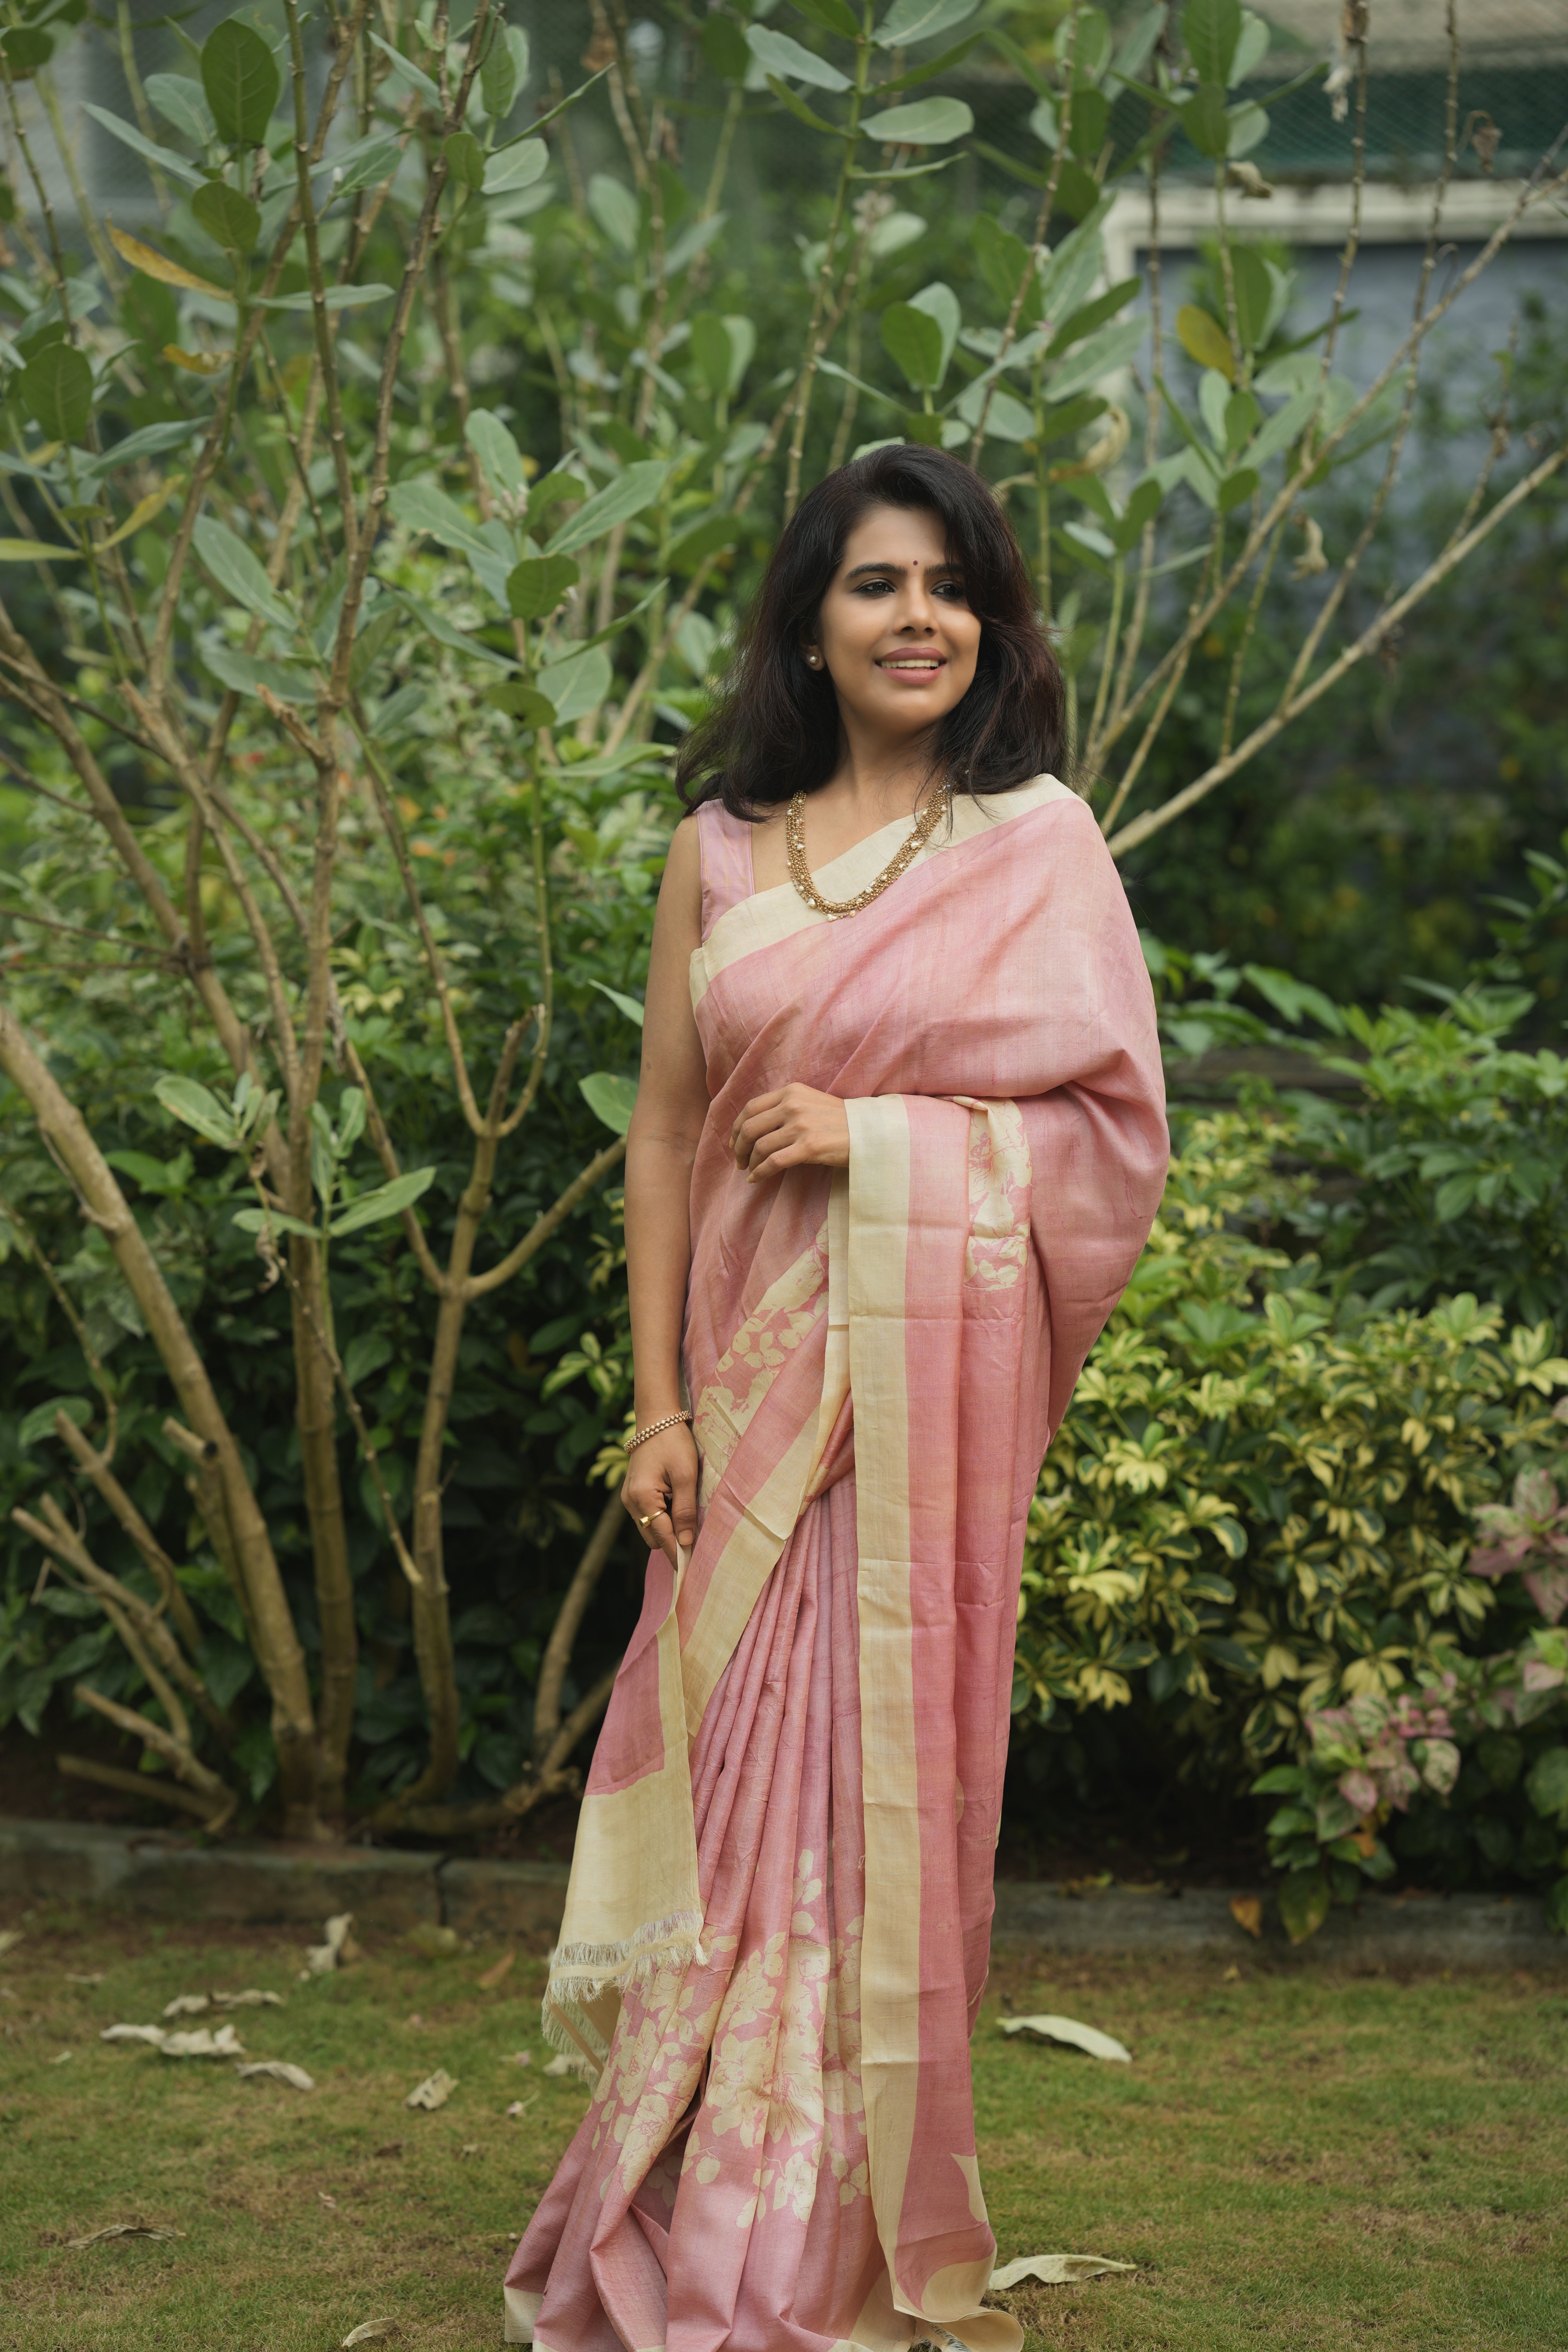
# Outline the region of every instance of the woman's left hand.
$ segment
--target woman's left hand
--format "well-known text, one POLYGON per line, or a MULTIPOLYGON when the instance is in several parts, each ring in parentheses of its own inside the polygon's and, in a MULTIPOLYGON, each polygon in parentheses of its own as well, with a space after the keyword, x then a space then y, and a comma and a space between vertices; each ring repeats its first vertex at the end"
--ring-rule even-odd
POLYGON ((738 1167, 750 1181, 763 1181, 795 1166, 847 1167, 849 1160, 849 1128, 844 1100, 795 1082, 747 1102, 731 1133, 731 1147, 738 1167))

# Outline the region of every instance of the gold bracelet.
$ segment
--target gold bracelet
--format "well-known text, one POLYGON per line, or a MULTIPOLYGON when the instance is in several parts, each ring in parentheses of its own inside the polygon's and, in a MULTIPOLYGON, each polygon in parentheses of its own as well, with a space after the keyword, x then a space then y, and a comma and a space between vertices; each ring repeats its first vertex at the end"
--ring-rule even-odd
POLYGON ((635 1433, 626 1443, 625 1449, 627 1454, 647 1439, 678 1424, 690 1425, 691 1414, 683 1411, 666 1416, 635 1433))

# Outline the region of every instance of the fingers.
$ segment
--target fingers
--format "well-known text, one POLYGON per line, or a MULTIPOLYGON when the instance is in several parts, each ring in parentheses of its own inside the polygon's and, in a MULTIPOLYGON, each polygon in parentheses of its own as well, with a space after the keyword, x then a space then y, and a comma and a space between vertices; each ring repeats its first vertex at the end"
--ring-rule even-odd
POLYGON ((677 1468, 671 1479, 671 1493, 668 1517, 654 1523, 661 1531, 668 1534, 682 1550, 689 1552, 695 1542, 697 1532, 697 1470, 694 1459, 690 1466, 677 1468))

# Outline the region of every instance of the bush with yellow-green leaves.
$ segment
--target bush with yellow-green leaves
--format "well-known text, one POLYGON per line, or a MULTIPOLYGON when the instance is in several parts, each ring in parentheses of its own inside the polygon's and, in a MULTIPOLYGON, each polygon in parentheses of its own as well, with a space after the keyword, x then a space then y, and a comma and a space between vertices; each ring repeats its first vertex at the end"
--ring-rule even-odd
MULTIPOLYGON (((1026 1542, 1014 1702, 1020 1728, 1125 1706, 1150 1712, 1194 1776, 1246 1786, 1265 1765, 1304 1765, 1313 1752, 1313 1719, 1358 1697, 1389 1697, 1528 1642, 1545 1613, 1512 1577, 1471 1567, 1479 1512, 1497 1505, 1520 1472, 1555 1470, 1566 1433, 1552 1404, 1568 1376, 1551 1323, 1508 1328, 1501 1310, 1464 1293, 1426 1311, 1384 1311, 1324 1280, 1318 1262, 1272 1248, 1308 1180, 1278 1172, 1293 1121, 1226 1113, 1188 1125, 1151 1244, 1083 1376, 1042 1475, 1026 1542)), ((1428 1788, 1395 1825, 1394 1850, 1425 1853, 1426 1875, 1555 1874, 1557 1838, 1531 1853, 1514 1815, 1530 1811, 1518 1771, 1500 1787, 1468 1758, 1455 1785, 1428 1788), (1487 1832, 1431 1836, 1430 1808, 1486 1820, 1487 1832)), ((1384 1875, 1394 1866, 1382 1835, 1390 1810, 1384 1801, 1343 1822, 1332 1810, 1325 1895, 1347 1898, 1360 1881, 1344 1832, 1354 1831, 1360 1869, 1384 1875)), ((1287 1867, 1308 1865, 1298 1842, 1287 1867)))

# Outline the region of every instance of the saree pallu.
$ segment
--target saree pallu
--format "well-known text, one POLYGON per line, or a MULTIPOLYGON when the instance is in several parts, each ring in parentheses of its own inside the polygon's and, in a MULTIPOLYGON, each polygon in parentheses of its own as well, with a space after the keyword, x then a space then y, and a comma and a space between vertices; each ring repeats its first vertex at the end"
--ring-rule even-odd
MULTIPOLYGON (((750 829, 710 803, 700 812, 704 930, 690 978, 712 1103, 695 1163, 685 1366, 702 1468, 698 1539, 677 1576, 658 1552, 592 1761, 543 2031, 594 2082, 590 2107, 507 2273, 506 2336, 566 2352, 900 2352, 915 2341, 1018 2352, 1017 2323, 983 2303, 995 2252, 976 2165, 968 2043, 986 1975, 1023 1535, 1041 1459, 1087 1354, 1126 1282, 1158 1205, 1168 1152, 1153 1005, 1132 919, 1092 816, 1067 788, 1048 777, 987 803, 965 799, 901 879, 849 920, 823 918, 787 887, 752 890, 750 829), (726 1140, 746 1101, 795 1079, 847 1100, 848 1171, 798 1170, 752 1186, 733 1169, 726 1140)), ((822 869, 823 895, 847 899, 874 880, 906 833, 896 824, 822 869)))

